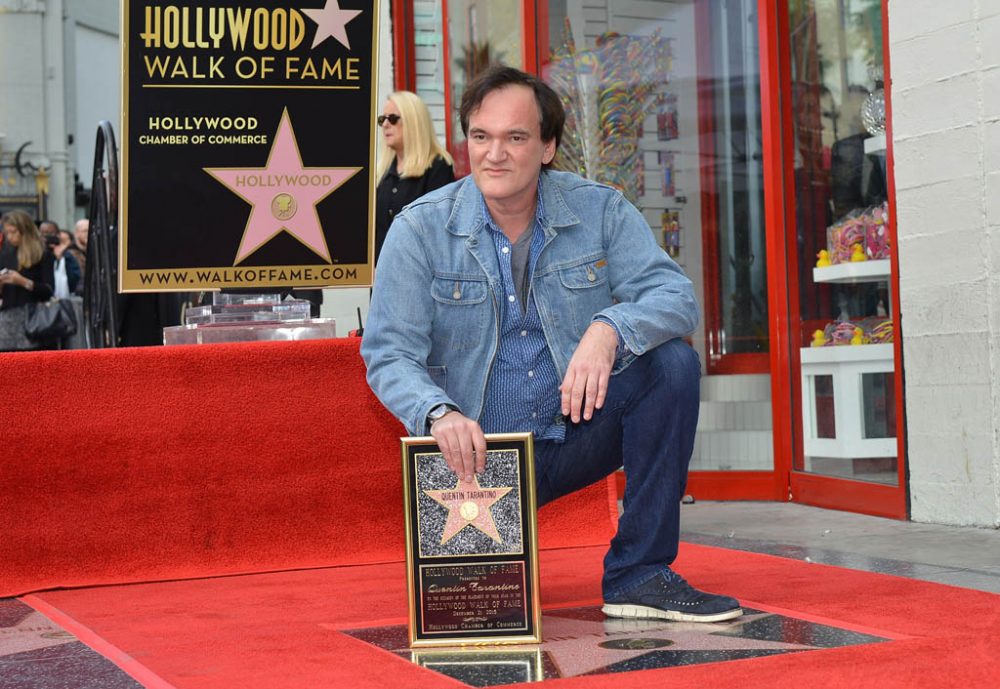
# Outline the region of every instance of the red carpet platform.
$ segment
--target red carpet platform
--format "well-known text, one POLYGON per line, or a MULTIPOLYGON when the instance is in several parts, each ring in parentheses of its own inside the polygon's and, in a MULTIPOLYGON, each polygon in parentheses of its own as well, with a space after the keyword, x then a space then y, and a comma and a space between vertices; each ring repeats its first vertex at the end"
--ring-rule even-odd
MULTIPOLYGON (((0 597, 32 593, 23 598, 149 687, 168 689, 323 687, 466 687, 343 632, 351 629, 399 625, 406 615, 398 436, 404 432, 368 392, 355 340, 321 342, 27 354, 0 358, 0 376, 24 393, 1 411, 6 457, 0 483, 0 597)), ((566 687, 891 687, 1000 687, 1000 596, 975 591, 746 553, 683 544, 677 566, 695 585, 737 596, 758 609, 875 635, 887 641, 742 660, 558 680, 566 687)), ((617 514, 610 481, 540 511, 541 587, 544 608, 563 609, 599 603, 601 562, 617 514)))
MULTIPOLYGON (((394 561, 403 559, 400 437, 405 431, 381 406, 368 389, 356 338, 312 342, 163 347, 138 349, 28 353, 0 358, 0 377, 16 391, 1 412, 5 456, 0 489, 0 597, 47 589, 394 561)), ((540 546, 545 549, 607 543, 614 529, 614 487, 602 484, 540 512, 540 546)))
MULTIPOLYGON (((185 689, 279 689, 305 687, 412 688, 442 689, 466 686, 343 633, 345 629, 402 624, 406 612, 404 565, 394 563, 296 572, 43 593, 24 599, 110 658, 149 687, 185 689)), ((992 689, 1000 685, 1000 597, 992 594, 756 554, 683 544, 677 567, 697 585, 738 595, 745 605, 883 637, 884 642, 707 664, 605 675, 587 675, 558 680, 560 687, 788 689, 831 687, 906 689, 953 687, 992 689)), ((602 547, 545 551, 540 558, 543 605, 550 609, 598 602, 602 547)))

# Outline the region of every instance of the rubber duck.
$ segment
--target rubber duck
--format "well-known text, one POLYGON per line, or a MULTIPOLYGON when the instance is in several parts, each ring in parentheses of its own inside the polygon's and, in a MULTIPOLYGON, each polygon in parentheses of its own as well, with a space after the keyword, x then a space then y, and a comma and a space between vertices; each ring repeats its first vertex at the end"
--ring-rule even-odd
POLYGON ((857 262, 866 261, 867 257, 860 243, 856 243, 852 245, 852 252, 850 258, 850 262, 857 262))
POLYGON ((825 335, 824 330, 818 329, 814 331, 812 336, 811 347, 820 347, 824 346, 827 342, 825 335))
POLYGON ((816 267, 828 267, 832 264, 829 258, 829 252, 824 249, 817 252, 817 258, 816 267))
POLYGON ((850 341, 850 345, 861 345, 865 344, 864 340, 863 329, 860 327, 855 327, 853 336, 850 341))

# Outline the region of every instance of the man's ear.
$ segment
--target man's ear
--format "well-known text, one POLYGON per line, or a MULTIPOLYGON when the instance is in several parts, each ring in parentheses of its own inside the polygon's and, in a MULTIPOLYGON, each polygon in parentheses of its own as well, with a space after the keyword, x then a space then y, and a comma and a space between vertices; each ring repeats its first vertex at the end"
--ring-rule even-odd
POLYGON ((554 158, 556 151, 556 142, 554 138, 551 140, 544 143, 543 159, 542 160, 543 164, 550 164, 554 158))

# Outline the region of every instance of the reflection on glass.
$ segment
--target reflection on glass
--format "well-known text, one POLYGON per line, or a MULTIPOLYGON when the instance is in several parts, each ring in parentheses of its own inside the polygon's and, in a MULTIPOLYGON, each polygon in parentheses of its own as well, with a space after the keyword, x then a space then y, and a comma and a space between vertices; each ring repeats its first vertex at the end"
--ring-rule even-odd
POLYGON ((705 266, 702 289, 708 344, 695 343, 703 351, 708 350, 710 372, 716 360, 728 354, 767 352, 768 338, 758 32, 755 0, 678 2, 662 0, 637 3, 620 0, 551 0, 541 11, 549 28, 549 50, 540 55, 543 77, 560 93, 569 119, 556 166, 617 187, 642 210, 661 245, 697 280, 705 266))
POLYGON ((468 175, 469 170, 465 139, 462 133, 458 114, 462 95, 466 85, 487 66, 494 63, 500 63, 519 68, 523 67, 521 28, 521 3, 514 0, 449 0, 447 18, 451 99, 451 150, 455 158, 455 176, 468 175))
POLYGON ((896 482, 896 458, 885 456, 893 451, 896 432, 894 384, 891 347, 893 324, 888 268, 882 273, 873 270, 868 282, 844 283, 813 275, 814 268, 851 262, 889 259, 890 248, 884 141, 871 136, 884 127, 884 99, 882 35, 882 0, 787 0, 790 47, 792 149, 786 160, 794 169, 795 243, 799 320, 792 336, 800 347, 808 347, 816 331, 822 332, 826 348, 857 350, 870 347, 864 366, 854 367, 861 357, 825 350, 825 365, 834 375, 810 378, 812 388, 803 390, 804 414, 811 414, 815 437, 837 441, 813 446, 811 456, 796 459, 796 469, 837 476, 888 483, 896 482), (834 423, 833 380, 843 395, 836 402, 840 423, 834 423))
POLYGON ((813 411, 814 415, 813 424, 817 438, 836 438, 835 405, 833 379, 831 375, 812 376, 814 406, 813 411))
POLYGON ((555 165, 616 187, 640 209, 658 243, 691 277, 704 312, 703 327, 692 340, 707 368, 698 436, 691 464, 693 471, 772 470, 774 460, 767 353, 769 336, 763 190, 760 83, 757 8, 756 0, 646 0, 552 0, 538 3, 537 25, 548 28, 548 40, 538 40, 539 73, 561 96, 569 120, 555 165), (734 355, 760 357, 750 366, 723 368, 734 355))
POLYGON ((814 282, 812 272, 819 250, 827 250, 833 263, 849 261, 856 243, 865 253, 871 243, 873 252, 883 253, 888 248, 877 244, 880 236, 874 229, 869 239, 865 229, 882 219, 881 211, 886 198, 883 151, 866 152, 864 141, 870 137, 862 122, 863 109, 882 69, 881 8, 879 0, 789 0, 791 41, 792 95, 796 213, 802 342, 807 341, 812 332, 836 321, 856 321, 870 317, 887 317, 888 295, 875 282, 856 286, 836 286, 814 282))
POLYGON ((863 438, 896 438, 895 407, 895 396, 894 377, 892 373, 870 373, 862 375, 862 402, 864 409, 863 438))

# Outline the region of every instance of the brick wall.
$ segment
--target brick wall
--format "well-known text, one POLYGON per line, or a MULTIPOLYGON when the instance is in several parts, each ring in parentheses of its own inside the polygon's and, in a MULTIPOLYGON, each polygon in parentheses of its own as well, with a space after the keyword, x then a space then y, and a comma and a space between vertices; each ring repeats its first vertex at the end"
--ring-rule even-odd
POLYGON ((1000 527, 1000 204, 1000 3, 995 0, 889 0, 889 27, 900 270, 900 292, 903 336, 912 519, 919 521, 1000 527))

